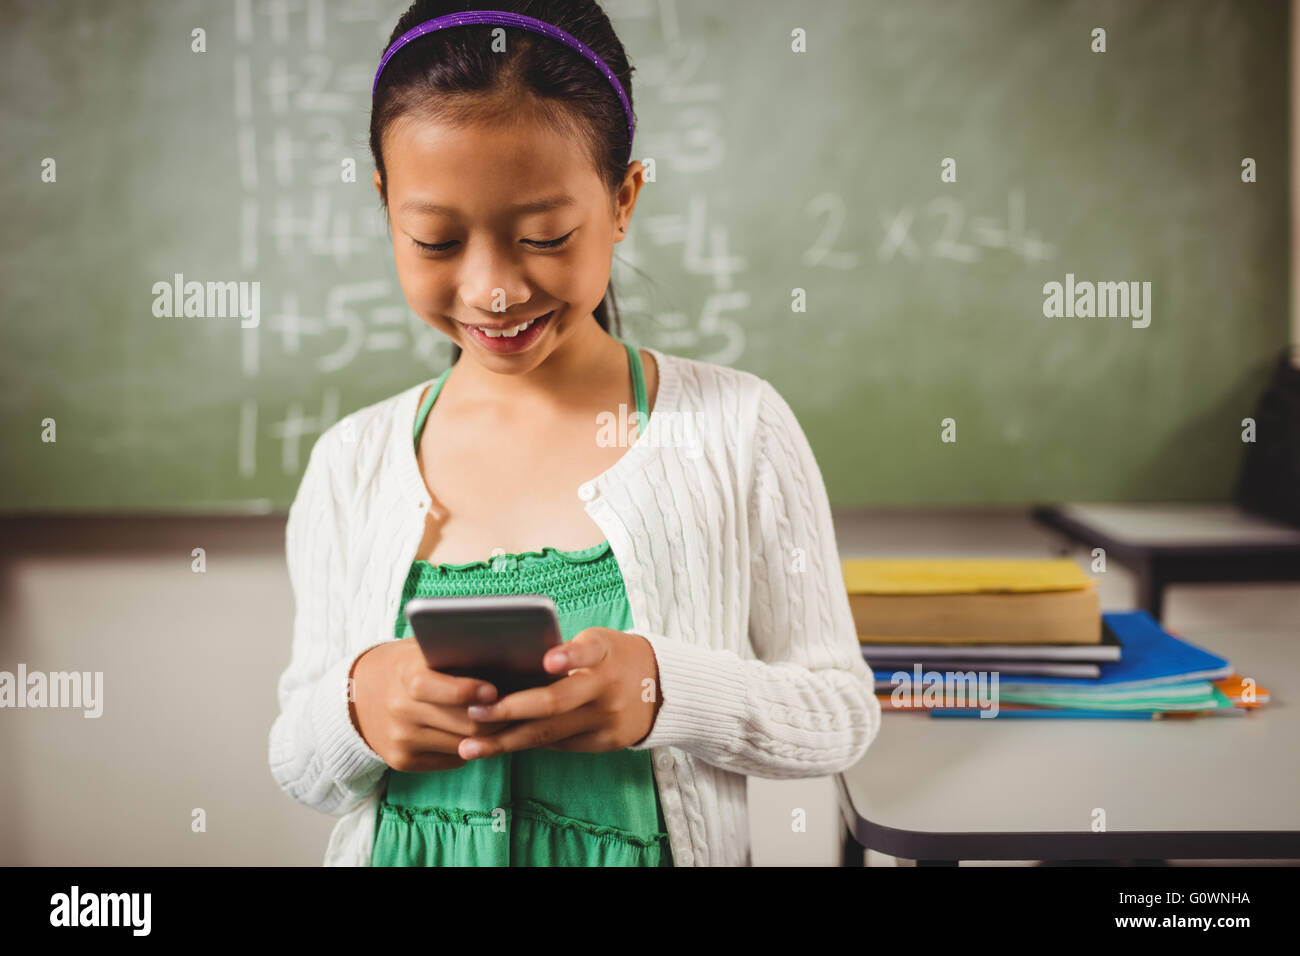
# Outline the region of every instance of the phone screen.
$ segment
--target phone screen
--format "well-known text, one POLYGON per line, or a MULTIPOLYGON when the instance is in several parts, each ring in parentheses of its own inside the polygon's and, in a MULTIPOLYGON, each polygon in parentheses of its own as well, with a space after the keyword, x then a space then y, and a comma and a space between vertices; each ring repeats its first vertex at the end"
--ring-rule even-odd
POLYGON ((414 599, 406 605, 406 614, 427 662, 432 669, 457 676, 467 676, 491 682, 502 696, 526 688, 550 683, 565 676, 549 674, 542 668, 542 659, 547 650, 562 642, 554 604, 544 595, 521 596, 414 599))

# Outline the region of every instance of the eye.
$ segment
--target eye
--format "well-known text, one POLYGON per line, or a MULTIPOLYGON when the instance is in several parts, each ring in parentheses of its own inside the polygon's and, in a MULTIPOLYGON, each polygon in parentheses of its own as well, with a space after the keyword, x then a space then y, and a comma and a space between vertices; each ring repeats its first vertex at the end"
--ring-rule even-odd
POLYGON ((412 238, 412 241, 420 250, 431 253, 436 253, 446 251, 455 244, 454 240, 449 242, 433 244, 425 243, 412 238))
MULTIPOLYGON (((576 231, 576 229, 565 235, 553 240, 520 240, 536 248, 549 249, 558 248, 567 243, 576 231)), ((422 242, 413 238, 411 240, 417 248, 428 253, 439 253, 447 251, 456 244, 456 240, 434 244, 422 242)))
POLYGON ((567 242, 576 230, 576 229, 558 239, 541 241, 539 240, 520 240, 537 248, 546 248, 551 249, 560 247, 567 242))

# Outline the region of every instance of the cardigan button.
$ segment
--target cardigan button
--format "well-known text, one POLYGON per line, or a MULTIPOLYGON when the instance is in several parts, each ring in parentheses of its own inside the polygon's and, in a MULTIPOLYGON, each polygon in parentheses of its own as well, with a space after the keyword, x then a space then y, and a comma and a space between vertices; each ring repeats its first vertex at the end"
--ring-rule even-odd
POLYGON ((596 490, 594 486, 591 482, 586 482, 579 486, 578 491, 578 497, 585 502, 591 502, 596 496, 596 490))
POLYGON ((675 762, 671 754, 663 753, 657 759, 658 767, 662 770, 667 771, 673 769, 675 762))

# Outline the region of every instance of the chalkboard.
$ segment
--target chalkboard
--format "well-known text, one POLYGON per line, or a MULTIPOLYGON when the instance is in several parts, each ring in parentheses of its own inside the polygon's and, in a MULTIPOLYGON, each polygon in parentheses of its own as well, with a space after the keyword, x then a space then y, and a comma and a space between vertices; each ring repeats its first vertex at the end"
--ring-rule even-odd
MULTIPOLYGON (((835 506, 1021 504, 1040 499, 1187 500, 1225 498, 1242 454, 1241 427, 1287 330, 1287 5, 1283 2, 815 2, 620 0, 605 5, 635 65, 636 155, 655 164, 612 273, 629 341, 757 372, 788 398, 811 441, 835 506), (1045 316, 1048 283, 1095 288, 1123 312, 1115 290, 1149 290, 1147 317, 1045 316)), ((57 512, 283 511, 292 499, 313 440, 339 417, 439 373, 449 362, 448 344, 410 313, 397 282, 366 145, 370 79, 403 2, 35 2, 11 3, 0 46, 5 71, 0 286, 4 310, 1 510, 57 512), (228 317, 159 316, 159 286, 220 283, 228 317), (260 323, 251 328, 238 316, 238 282, 260 282, 260 323)))

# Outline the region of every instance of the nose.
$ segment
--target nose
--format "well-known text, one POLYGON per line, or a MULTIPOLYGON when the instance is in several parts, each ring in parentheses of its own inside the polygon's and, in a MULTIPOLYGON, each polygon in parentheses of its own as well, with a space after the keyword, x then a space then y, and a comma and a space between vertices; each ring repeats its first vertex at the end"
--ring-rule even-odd
POLYGON ((506 312, 530 299, 530 291, 519 262, 517 251, 512 248, 503 248, 500 243, 483 237, 479 242, 471 242, 463 257, 459 283, 459 296, 468 309, 490 314, 506 312))

